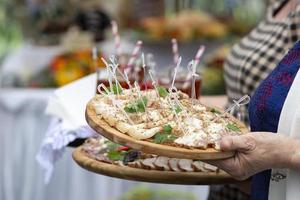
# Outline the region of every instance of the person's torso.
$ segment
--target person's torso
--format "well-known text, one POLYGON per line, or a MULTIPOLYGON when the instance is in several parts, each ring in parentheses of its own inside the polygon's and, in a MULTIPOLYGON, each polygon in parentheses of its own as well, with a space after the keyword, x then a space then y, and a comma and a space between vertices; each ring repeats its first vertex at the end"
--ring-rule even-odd
MULTIPOLYGON (((280 3, 268 9, 266 20, 263 21, 245 37, 238 44, 234 45, 224 65, 225 79, 227 90, 227 94, 229 102, 232 102, 232 100, 241 98, 243 95, 247 94, 251 96, 262 80, 264 80, 276 66, 283 56, 288 50, 300 37, 300 20, 298 23, 298 19, 300 15, 300 7, 298 6, 296 10, 289 15, 286 20, 280 22, 273 20, 273 16, 274 10, 280 6, 280 3)), ((247 107, 240 110, 242 119, 243 121, 248 122, 247 107)))
MULTIPOLYGON (((281 112, 285 101, 291 86, 298 71, 300 67, 300 42, 298 42, 288 53, 280 62, 277 66, 258 87, 252 96, 249 106, 249 118, 251 130, 253 132, 259 132, 263 131, 272 132, 276 133, 277 131, 281 112)), ((269 183, 271 174, 269 170, 263 172, 259 173, 253 177, 252 182, 252 199, 267 199, 268 195, 269 183)))

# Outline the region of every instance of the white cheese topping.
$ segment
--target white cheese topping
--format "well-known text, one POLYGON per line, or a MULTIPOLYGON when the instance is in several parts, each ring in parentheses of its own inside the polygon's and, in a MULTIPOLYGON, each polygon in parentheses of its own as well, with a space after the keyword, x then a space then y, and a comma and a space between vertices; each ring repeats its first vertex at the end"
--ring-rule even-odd
POLYGON ((206 132, 210 134, 219 133, 225 130, 225 126, 224 128, 223 124, 217 123, 212 123, 207 127, 206 131, 208 131, 206 132))
POLYGON ((104 112, 106 113, 110 113, 115 114, 117 110, 117 108, 113 107, 110 105, 106 104, 102 102, 97 103, 99 102, 95 103, 94 106, 96 114, 99 114, 100 115, 104 113, 104 112))
POLYGON ((149 111, 148 114, 149 118, 154 121, 159 121, 161 119, 161 115, 160 115, 159 111, 155 110, 151 110, 153 111, 149 111))
POLYGON ((198 130, 202 129, 203 125, 203 122, 199 119, 192 117, 188 117, 190 118, 186 118, 184 121, 185 125, 192 127, 196 130, 198 130))
POLYGON ((207 136, 203 131, 199 131, 197 132, 196 132, 189 134, 183 136, 178 138, 174 141, 175 143, 189 146, 196 147, 206 147, 207 145, 207 136))
POLYGON ((215 117, 212 113, 208 112, 206 112, 200 115, 201 119, 203 119, 203 121, 212 121, 215 117))
POLYGON ((118 108, 115 107, 108 104, 102 103, 104 102, 94 103, 94 107, 96 114, 103 116, 105 118, 111 118, 115 120, 126 121, 126 116, 124 116, 124 114, 120 112, 118 108))
POLYGON ((194 105, 193 104, 193 109, 198 112, 201 112, 206 111, 206 107, 198 104, 194 105))

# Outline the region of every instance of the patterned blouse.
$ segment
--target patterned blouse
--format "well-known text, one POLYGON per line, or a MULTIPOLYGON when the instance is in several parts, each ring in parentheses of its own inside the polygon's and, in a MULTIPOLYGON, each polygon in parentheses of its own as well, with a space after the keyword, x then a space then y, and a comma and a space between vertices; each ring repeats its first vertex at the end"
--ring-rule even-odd
MULTIPOLYGON (((232 100, 241 98, 243 95, 247 94, 251 96, 260 83, 268 76, 282 58, 283 56, 293 45, 300 37, 300 8, 299 4, 288 16, 285 20, 279 21, 275 21, 273 17, 276 12, 283 6, 286 1, 280 1, 268 8, 266 17, 262 22, 245 37, 238 44, 234 45, 225 63, 224 69, 229 104, 232 100)), ((241 118, 243 121, 248 122, 247 106, 240 109, 241 118)))
MULTIPOLYGON (((264 81, 262 82, 253 95, 249 107, 249 115, 250 121, 251 131, 258 131, 277 132, 280 115, 286 98, 296 75, 300 67, 300 40, 280 62, 278 65, 264 81)), ((271 170, 266 170, 266 171, 259 173, 252 178, 251 193, 251 199, 258 200, 267 200, 268 198, 269 184, 271 176, 271 170)))

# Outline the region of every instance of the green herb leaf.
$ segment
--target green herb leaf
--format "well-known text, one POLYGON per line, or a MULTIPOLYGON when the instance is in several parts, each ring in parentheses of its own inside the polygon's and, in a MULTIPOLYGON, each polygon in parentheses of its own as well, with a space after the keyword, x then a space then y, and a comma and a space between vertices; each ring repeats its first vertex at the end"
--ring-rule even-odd
MULTIPOLYGON (((121 94, 123 90, 123 89, 120 84, 118 84, 114 83, 112 86, 112 92, 115 94, 121 94)), ((107 88, 110 93, 111 91, 110 87, 109 86, 108 88, 107 88)), ((107 94, 107 93, 105 90, 104 92, 107 94)))
POLYGON ((228 123, 226 127, 230 130, 236 132, 241 132, 241 131, 235 124, 231 123, 229 123, 229 125, 228 123))
POLYGON ((177 114, 182 111, 181 107, 178 105, 176 105, 175 110, 175 111, 177 114))
POLYGON ((172 130, 172 127, 168 124, 163 127, 163 132, 167 134, 171 134, 172 130))
POLYGON ((123 160, 125 155, 123 152, 111 151, 109 151, 107 156, 109 159, 114 161, 123 160))
POLYGON ((113 89, 113 93, 116 94, 121 94, 123 90, 123 89, 120 84, 113 84, 112 89, 113 89))
POLYGON ((145 108, 146 110, 145 106, 147 106, 148 101, 147 97, 142 97, 142 99, 139 99, 137 102, 138 112, 145 112, 145 108))
POLYGON ((131 103, 124 107, 124 110, 128 113, 144 112, 145 112, 145 106, 147 106, 148 101, 147 97, 142 97, 142 98, 137 100, 132 103, 131 103))
POLYGON ((130 113, 136 113, 138 110, 136 106, 131 104, 124 107, 125 112, 130 113))
POLYGON ((164 97, 168 96, 169 93, 167 92, 169 91, 165 90, 167 89, 161 86, 159 86, 158 85, 157 90, 160 96, 161 97, 166 98, 164 97))
POLYGON ((213 113, 217 114, 221 114, 221 112, 220 111, 215 109, 216 108, 212 108, 210 111, 213 113))
POLYGON ((154 138, 154 142, 158 144, 166 142, 175 141, 173 140, 177 139, 177 136, 171 135, 172 131, 172 127, 168 124, 163 127, 163 132, 159 132, 155 134, 154 138))
POLYGON ((120 146, 121 148, 121 145, 117 144, 107 140, 106 142, 105 140, 105 143, 107 146, 108 151, 117 151, 120 146))
POLYGON ((162 144, 161 143, 174 141, 174 140, 178 138, 176 136, 164 133, 159 133, 161 132, 157 133, 156 134, 154 138, 154 142, 158 144, 162 144))

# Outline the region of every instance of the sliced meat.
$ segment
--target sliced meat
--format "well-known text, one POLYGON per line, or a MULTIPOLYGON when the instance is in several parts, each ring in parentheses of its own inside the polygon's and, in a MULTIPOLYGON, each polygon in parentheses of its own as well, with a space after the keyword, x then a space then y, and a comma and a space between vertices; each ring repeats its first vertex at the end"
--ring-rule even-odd
POLYGON ((95 157, 96 160, 107 163, 112 164, 113 162, 113 161, 109 159, 109 158, 102 154, 97 154, 95 157))
POLYGON ((192 166, 194 170, 194 171, 199 172, 203 172, 207 170, 204 170, 204 163, 200 161, 194 161, 192 165, 192 166))
POLYGON ((192 166, 193 160, 189 159, 180 159, 178 163, 179 170, 180 169, 183 171, 189 172, 193 172, 194 170, 192 166))
POLYGON ((168 165, 169 163, 170 170, 178 172, 181 171, 178 166, 179 160, 180 159, 175 158, 171 158, 170 160, 169 158, 168 165))
POLYGON ((143 160, 142 159, 141 164, 142 168, 147 169, 156 169, 155 165, 154 164, 154 163, 156 159, 157 158, 148 158, 143 160))
POLYGON ((141 160, 136 160, 138 161, 128 162, 127 166, 135 168, 142 168, 141 160))
POLYGON ((168 164, 168 162, 170 158, 162 156, 158 156, 155 161, 154 164, 155 165, 157 169, 168 171, 170 170, 170 168, 168 164))
POLYGON ((219 169, 215 166, 205 163, 204 164, 204 169, 206 169, 208 171, 213 172, 217 172, 218 170, 219 169))

